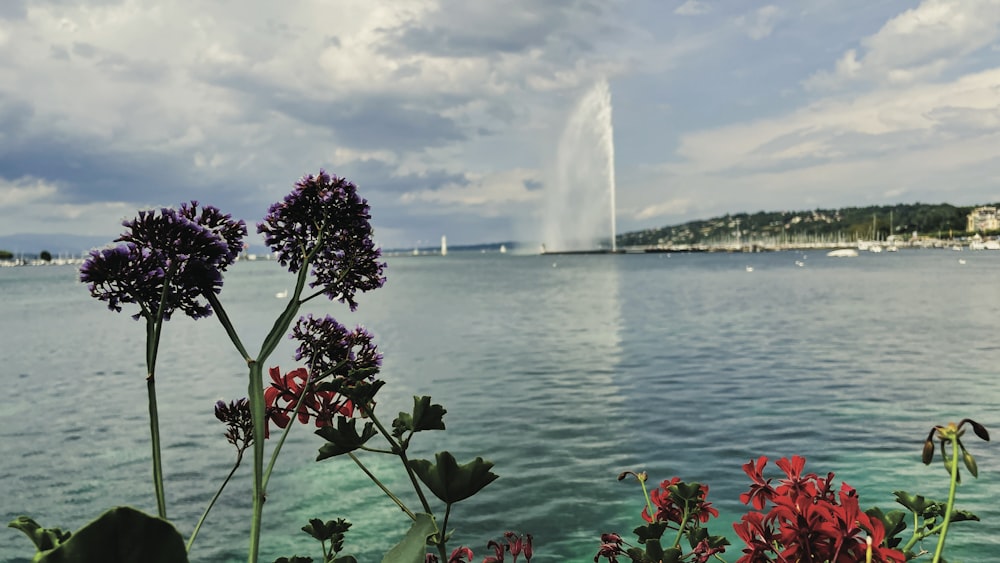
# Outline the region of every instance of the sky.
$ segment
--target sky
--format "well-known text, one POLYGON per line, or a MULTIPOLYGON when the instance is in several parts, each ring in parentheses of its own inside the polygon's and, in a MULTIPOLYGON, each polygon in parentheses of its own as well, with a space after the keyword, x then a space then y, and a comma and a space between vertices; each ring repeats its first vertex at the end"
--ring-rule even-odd
POLYGON ((617 231, 624 232, 737 213, 923 202, 971 205, 1000 201, 1000 0, 790 0, 782 2, 703 0, 183 0, 1 0, 0 5, 0 235, 55 232, 114 237, 139 208, 173 206, 188 200, 214 205, 253 226, 304 175, 324 170, 353 181, 371 205, 376 239, 385 249, 434 244, 447 234, 450 245, 537 239, 552 212, 551 198, 558 190, 563 133, 585 95, 606 80, 612 98, 617 231))

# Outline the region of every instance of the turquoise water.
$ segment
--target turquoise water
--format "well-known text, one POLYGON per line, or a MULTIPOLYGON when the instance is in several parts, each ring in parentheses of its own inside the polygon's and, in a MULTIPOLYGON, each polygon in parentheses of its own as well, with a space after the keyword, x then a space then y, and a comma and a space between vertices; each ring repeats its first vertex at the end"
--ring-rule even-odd
MULTIPOLYGON (((723 513, 711 530, 734 538, 730 525, 743 509, 737 498, 749 485, 739 466, 757 455, 808 457, 807 469, 823 474, 830 471, 860 490, 862 505, 892 508, 891 491, 901 488, 944 499, 948 487, 942 466, 919 464, 921 443, 932 425, 970 416, 998 433, 997 323, 1000 318, 1000 253, 923 250, 833 260, 820 254, 698 255, 526 256, 453 253, 447 257, 390 257, 387 287, 362 297, 356 314, 337 304, 319 303, 310 310, 332 314, 347 325, 362 323, 374 332, 385 357, 379 407, 384 418, 410 408, 413 395, 429 394, 448 409, 446 432, 419 434, 413 457, 432 458, 435 451, 449 448, 461 462, 480 455, 495 462, 500 479, 452 512, 455 542, 473 545, 480 561, 487 541, 507 530, 533 533, 538 562, 591 561, 604 530, 630 535, 643 505, 638 488, 615 480, 621 470, 646 470, 656 482, 676 475, 711 485, 710 499, 723 513)), ((0 268, 0 320, 5 347, 2 381, 8 397, 0 414, 0 496, 5 519, 28 513, 45 525, 77 529, 110 505, 127 504, 155 513, 149 475, 142 325, 90 299, 72 267, 0 268)), ((246 396, 245 368, 216 321, 177 318, 166 326, 158 371, 169 515, 186 536, 235 457, 211 411, 215 400, 246 396)), ((297 426, 269 487, 262 562, 294 553, 319 557, 301 527, 310 517, 346 518, 354 523, 346 547, 362 561, 378 561, 406 528, 406 518, 346 458, 313 462, 319 439, 297 426)), ((971 438, 967 443, 979 462, 980 478, 963 481, 958 505, 982 516, 983 522, 956 525, 949 537, 954 560, 979 561, 998 550, 1000 458, 994 446, 971 438)), ((234 265, 221 297, 246 342, 259 343, 284 304, 273 295, 289 287, 292 278, 272 262, 234 265)), ((205 525, 191 555, 193 561, 239 561, 245 557, 251 471, 243 466, 205 525)), ((28 561, 32 546, 18 531, 0 533, 0 561, 28 561)), ((364 457, 389 484, 404 490, 404 477, 392 459, 364 457)), ((270 363, 293 368, 291 342, 274 353, 270 363)))

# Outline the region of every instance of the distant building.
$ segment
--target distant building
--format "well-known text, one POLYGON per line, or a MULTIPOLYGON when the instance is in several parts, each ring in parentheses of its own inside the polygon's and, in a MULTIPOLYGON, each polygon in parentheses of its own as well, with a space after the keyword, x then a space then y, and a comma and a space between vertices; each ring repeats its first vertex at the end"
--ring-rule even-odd
POLYGON ((968 216, 967 231, 972 232, 980 232, 1000 230, 1000 216, 998 216, 996 207, 988 206, 976 207, 968 216))

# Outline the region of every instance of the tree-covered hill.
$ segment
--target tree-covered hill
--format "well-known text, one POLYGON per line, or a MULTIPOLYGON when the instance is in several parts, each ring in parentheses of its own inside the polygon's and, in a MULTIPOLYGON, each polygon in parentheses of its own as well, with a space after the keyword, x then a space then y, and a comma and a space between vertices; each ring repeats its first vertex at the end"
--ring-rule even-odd
POLYGON ((967 219, 974 206, 958 207, 948 204, 925 204, 918 203, 881 206, 855 207, 836 209, 817 209, 809 211, 791 211, 740 213, 677 225, 620 234, 617 239, 618 246, 644 246, 717 243, 738 238, 744 241, 757 240, 837 240, 852 241, 862 239, 887 239, 889 235, 908 238, 914 235, 947 238, 966 234, 967 219))

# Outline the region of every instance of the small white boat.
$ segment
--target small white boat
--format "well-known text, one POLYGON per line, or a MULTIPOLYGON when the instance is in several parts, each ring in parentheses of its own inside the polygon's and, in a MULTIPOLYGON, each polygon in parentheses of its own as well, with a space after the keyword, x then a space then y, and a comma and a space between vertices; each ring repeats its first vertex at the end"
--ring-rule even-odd
POLYGON ((754 270, 755 269, 751 266, 747 265, 746 267, 746 271, 749 272, 753 272, 754 270))
POLYGON ((858 251, 850 248, 840 249, 833 250, 827 253, 827 257, 834 257, 838 258, 847 257, 858 257, 858 251))

